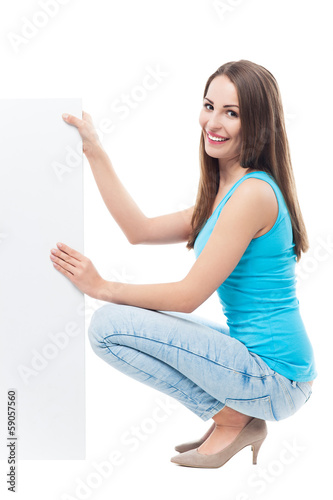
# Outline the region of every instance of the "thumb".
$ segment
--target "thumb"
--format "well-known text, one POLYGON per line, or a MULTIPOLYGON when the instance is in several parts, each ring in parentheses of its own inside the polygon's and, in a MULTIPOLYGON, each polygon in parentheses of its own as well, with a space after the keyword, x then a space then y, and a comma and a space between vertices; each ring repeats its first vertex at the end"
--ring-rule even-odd
POLYGON ((62 116, 63 119, 68 123, 73 125, 77 127, 82 123, 82 120, 72 115, 65 113, 63 113, 62 116))

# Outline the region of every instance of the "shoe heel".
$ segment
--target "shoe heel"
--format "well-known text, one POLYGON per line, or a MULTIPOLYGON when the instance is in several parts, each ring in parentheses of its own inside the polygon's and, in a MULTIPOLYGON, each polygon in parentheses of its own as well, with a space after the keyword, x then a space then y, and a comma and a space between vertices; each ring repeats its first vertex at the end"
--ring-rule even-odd
POLYGON ((251 449, 253 452, 253 464, 257 464, 257 458, 259 450, 261 446, 265 439, 265 438, 262 439, 257 441, 252 444, 251 449))

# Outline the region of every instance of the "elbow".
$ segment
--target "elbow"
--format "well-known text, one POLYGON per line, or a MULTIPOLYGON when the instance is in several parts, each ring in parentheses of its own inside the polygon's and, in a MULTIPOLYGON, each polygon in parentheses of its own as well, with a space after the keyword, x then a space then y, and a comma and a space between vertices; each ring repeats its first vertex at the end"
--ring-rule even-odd
MULTIPOLYGON (((196 299, 193 293, 193 291, 185 289, 185 291, 183 287, 182 291, 182 295, 183 299, 181 302, 181 312, 190 313, 194 312, 197 307, 200 306, 196 303, 196 299)), ((184 283, 183 286, 184 288, 184 283)))
POLYGON ((142 243, 142 239, 139 238, 138 234, 133 235, 133 234, 129 236, 127 236, 127 238, 128 242, 132 245, 137 245, 142 243))
POLYGON ((181 313, 182 312, 190 314, 197 308, 195 307, 194 307, 190 304, 191 305, 185 304, 182 308, 182 309, 181 313))
POLYGON ((137 224, 136 230, 131 232, 133 233, 127 237, 128 240, 131 245, 145 244, 149 243, 149 238, 147 238, 147 221, 148 219, 146 218, 143 224, 137 224))
POLYGON ((193 299, 184 304, 183 311, 184 312, 189 314, 194 312, 199 306, 193 303, 193 299))

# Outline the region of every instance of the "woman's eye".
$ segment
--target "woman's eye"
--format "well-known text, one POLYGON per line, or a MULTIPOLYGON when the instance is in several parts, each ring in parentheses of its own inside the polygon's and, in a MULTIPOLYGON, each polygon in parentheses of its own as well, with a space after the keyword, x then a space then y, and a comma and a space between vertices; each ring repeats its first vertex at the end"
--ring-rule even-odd
MULTIPOLYGON (((204 106, 207 109, 211 110, 215 109, 212 107, 214 106, 209 103, 204 103, 203 107, 204 106)), ((238 114, 235 112, 231 110, 229 110, 228 109, 227 114, 230 113, 232 114, 228 116, 237 117, 238 117, 238 114)))
POLYGON ((208 109, 207 106, 211 106, 213 109, 213 107, 210 103, 206 103, 205 102, 204 107, 206 107, 206 109, 208 109))

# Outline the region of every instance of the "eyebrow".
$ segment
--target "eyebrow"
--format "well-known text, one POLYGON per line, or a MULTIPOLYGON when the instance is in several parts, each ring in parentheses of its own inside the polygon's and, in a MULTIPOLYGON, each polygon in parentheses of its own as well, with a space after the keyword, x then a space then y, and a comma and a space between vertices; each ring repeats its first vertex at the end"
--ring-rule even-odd
MULTIPOLYGON (((235 107, 239 108, 239 106, 237 105, 231 105, 230 104, 222 106, 225 108, 230 107, 235 107)), ((213 101, 212 101, 206 97, 204 99, 208 100, 211 104, 214 104, 213 101)))

